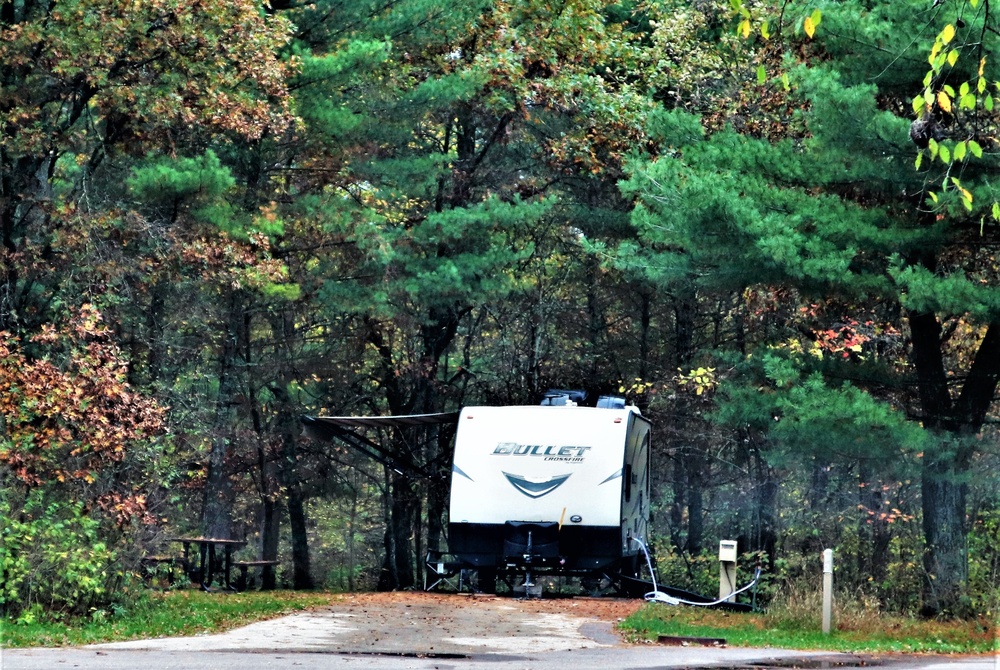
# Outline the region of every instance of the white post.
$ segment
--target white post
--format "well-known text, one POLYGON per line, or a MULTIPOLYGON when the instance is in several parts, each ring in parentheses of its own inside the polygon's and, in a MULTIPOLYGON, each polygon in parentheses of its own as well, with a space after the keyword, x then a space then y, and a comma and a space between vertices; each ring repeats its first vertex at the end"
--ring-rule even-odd
POLYGON ((724 599, 729 602, 736 602, 736 597, 730 595, 736 588, 737 550, 737 541, 723 540, 719 544, 720 578, 719 589, 719 600, 724 599))
POLYGON ((831 633, 832 613, 833 587, 833 549, 825 549, 823 552, 823 592, 822 615, 822 630, 823 634, 827 634, 831 633))

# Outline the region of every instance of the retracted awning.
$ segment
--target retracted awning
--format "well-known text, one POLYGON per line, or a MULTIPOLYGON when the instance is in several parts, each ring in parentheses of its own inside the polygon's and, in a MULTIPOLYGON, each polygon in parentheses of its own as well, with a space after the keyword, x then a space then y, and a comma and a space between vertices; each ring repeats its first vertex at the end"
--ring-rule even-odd
POLYGON ((401 474, 418 478, 439 478, 446 476, 432 463, 417 463, 410 454, 401 454, 385 448, 378 442, 372 440, 362 434, 364 429, 406 428, 457 423, 460 412, 444 413, 388 416, 358 417, 324 417, 302 416, 301 420, 304 427, 304 436, 324 440, 338 440, 401 474))
MULTIPOLYGON (((414 426, 438 424, 452 424, 457 423, 460 412, 385 416, 359 417, 355 416, 321 417, 303 416, 302 421, 306 429, 307 434, 313 430, 323 430, 323 428, 338 427, 350 427, 387 428, 405 426, 414 426)), ((323 434, 316 437, 324 437, 323 434)))

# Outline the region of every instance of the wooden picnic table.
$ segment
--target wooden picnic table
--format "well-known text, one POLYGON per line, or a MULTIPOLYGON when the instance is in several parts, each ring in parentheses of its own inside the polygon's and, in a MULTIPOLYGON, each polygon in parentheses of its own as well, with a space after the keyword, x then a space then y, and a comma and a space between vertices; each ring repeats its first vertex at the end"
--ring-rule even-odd
POLYGON ((236 540, 220 538, 190 537, 170 538, 170 542, 178 542, 183 544, 183 560, 185 570, 193 582, 198 582, 204 590, 209 591, 216 571, 220 568, 216 549, 222 549, 224 555, 222 568, 224 577, 223 588, 232 589, 231 581, 232 555, 234 551, 247 545, 246 540, 236 540), (195 575, 191 558, 191 545, 197 545, 199 556, 198 571, 195 575))

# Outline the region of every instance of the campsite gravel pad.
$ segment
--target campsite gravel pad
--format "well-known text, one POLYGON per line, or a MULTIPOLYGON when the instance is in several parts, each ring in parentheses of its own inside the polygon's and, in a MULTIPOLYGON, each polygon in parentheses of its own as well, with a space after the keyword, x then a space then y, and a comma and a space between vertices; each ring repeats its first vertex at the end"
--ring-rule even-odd
POLYGON ((605 598, 520 600, 481 595, 448 595, 417 593, 396 593, 392 594, 360 594, 347 597, 327 611, 345 628, 334 644, 335 648, 382 653, 391 652, 415 652, 436 655, 498 653, 512 654, 585 648, 619 643, 613 624, 639 608, 641 601, 609 599, 605 598), (381 637, 372 637, 372 631, 382 631, 381 637))
POLYGON ((202 637, 160 639, 115 643, 100 646, 123 649, 186 650, 252 650, 319 651, 348 654, 375 654, 453 658, 483 654, 517 654, 591 648, 620 644, 613 626, 642 605, 642 601, 606 598, 540 599, 522 600, 484 595, 397 592, 344 595, 330 606, 254 624, 222 634, 202 637))

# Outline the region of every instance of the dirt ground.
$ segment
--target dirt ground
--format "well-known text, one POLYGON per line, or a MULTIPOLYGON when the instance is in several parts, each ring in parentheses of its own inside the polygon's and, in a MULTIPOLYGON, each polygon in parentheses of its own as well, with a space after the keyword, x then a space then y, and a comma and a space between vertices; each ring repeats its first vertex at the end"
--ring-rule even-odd
POLYGON ((375 649, 388 645, 436 652, 478 649, 496 651, 582 648, 622 644, 615 625, 639 608, 643 601, 604 597, 562 597, 525 599, 481 594, 406 592, 345 594, 328 608, 320 609, 353 629, 344 633, 342 643, 347 647, 368 646, 375 649))
POLYGON ((370 606, 411 608, 415 606, 440 608, 444 611, 463 608, 503 605, 514 608, 520 612, 562 614, 587 619, 616 623, 638 610, 644 604, 642 599, 626 599, 610 597, 550 597, 525 599, 481 594, 455 593, 440 593, 417 591, 345 594, 339 598, 338 609, 342 607, 363 609, 370 606))

